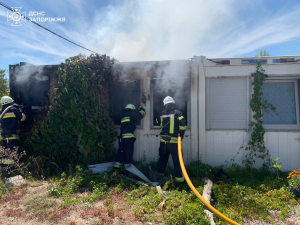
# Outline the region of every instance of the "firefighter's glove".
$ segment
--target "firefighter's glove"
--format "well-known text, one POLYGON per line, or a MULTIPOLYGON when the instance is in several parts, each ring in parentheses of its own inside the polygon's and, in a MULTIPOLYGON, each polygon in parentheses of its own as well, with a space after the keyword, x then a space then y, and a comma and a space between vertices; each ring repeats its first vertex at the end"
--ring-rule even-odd
POLYGON ((138 111, 142 111, 140 110, 145 111, 145 109, 141 106, 138 108, 138 111))
POLYGON ((181 139, 182 141, 184 137, 184 136, 183 134, 181 137, 180 135, 181 139))

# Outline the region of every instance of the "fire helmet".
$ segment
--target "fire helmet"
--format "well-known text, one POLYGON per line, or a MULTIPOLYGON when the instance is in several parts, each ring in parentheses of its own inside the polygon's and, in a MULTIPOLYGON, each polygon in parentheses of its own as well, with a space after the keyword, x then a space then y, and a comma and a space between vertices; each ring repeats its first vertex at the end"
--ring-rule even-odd
POLYGON ((5 105, 11 103, 13 103, 14 100, 9 96, 3 96, 1 99, 1 105, 5 105))
POLYGON ((173 98, 169 96, 165 97, 165 99, 163 101, 165 107, 166 104, 173 103, 175 104, 175 102, 173 98))
POLYGON ((134 105, 132 104, 127 104, 125 108, 126 109, 134 109, 132 110, 136 109, 134 105))

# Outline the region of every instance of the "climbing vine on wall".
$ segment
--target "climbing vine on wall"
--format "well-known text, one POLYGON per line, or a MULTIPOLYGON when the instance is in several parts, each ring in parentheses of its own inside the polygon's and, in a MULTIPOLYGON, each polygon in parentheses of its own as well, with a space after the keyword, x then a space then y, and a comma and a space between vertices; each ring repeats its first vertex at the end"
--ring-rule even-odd
POLYGON ((47 116, 36 125, 27 139, 25 145, 27 152, 36 157, 40 156, 50 160, 64 169, 71 166, 85 165, 104 162, 113 159, 115 151, 113 146, 116 136, 116 132, 114 124, 109 116, 108 107, 108 83, 111 78, 111 69, 113 62, 110 58, 104 55, 92 55, 89 57, 79 55, 65 60, 65 62, 58 70, 58 79, 51 98, 51 105, 47 116))
POLYGON ((263 91, 262 93, 263 83, 268 76, 265 74, 265 70, 262 67, 261 62, 259 57, 256 68, 256 72, 251 74, 252 78, 253 93, 250 102, 250 107, 253 113, 252 120, 250 124, 251 130, 251 135, 250 139, 246 148, 245 147, 246 153, 244 163, 249 166, 252 166, 255 162, 255 158, 260 158, 265 160, 265 165, 271 166, 271 161, 269 151, 266 147, 264 141, 264 137, 265 131, 263 125, 263 111, 269 109, 276 112, 276 108, 271 104, 266 101, 268 100, 262 101, 263 91))

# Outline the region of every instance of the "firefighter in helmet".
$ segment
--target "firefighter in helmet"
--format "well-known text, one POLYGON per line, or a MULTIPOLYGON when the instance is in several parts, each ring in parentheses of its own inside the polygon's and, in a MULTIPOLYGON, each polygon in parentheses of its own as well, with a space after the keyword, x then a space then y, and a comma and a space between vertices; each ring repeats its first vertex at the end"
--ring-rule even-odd
POLYGON ((165 179, 164 175, 169 156, 171 154, 174 163, 175 179, 176 182, 184 182, 184 178, 181 169, 178 154, 178 135, 183 139, 186 128, 186 121, 181 112, 181 111, 175 109, 175 102, 173 98, 168 95, 163 101, 165 108, 160 114, 160 119, 156 119, 156 121, 161 127, 160 139, 159 158, 157 165, 157 181, 164 181, 165 179))
MULTIPOLYGON (((17 133, 17 129, 18 123, 19 121, 23 121, 26 119, 26 115, 19 109, 14 105, 13 104, 14 100, 10 97, 8 96, 4 96, 1 98, 1 102, 2 108, 0 112, 1 116, 2 116, 1 121, 1 143, 3 148, 7 151, 11 151, 16 147, 18 146, 19 136, 17 133)), ((12 164, 9 159, 8 160, 6 156, 2 157, 2 167, 7 166, 7 164, 12 164)), ((4 155, 8 154, 6 152, 4 155)))
POLYGON ((143 118, 146 114, 145 109, 140 106, 137 110, 133 104, 127 104, 125 108, 122 110, 123 116, 122 114, 120 134, 119 147, 119 148, 116 156, 114 168, 119 169, 124 166, 126 168, 130 167, 132 163, 134 150, 134 143, 136 139, 134 132, 136 129, 136 125, 137 121, 143 118))

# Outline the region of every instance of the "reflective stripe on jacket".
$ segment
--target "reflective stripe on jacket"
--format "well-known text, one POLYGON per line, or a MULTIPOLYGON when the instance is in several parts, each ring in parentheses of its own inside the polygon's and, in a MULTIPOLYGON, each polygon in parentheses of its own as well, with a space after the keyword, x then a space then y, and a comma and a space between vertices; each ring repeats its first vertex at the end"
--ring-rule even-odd
POLYGON ((143 108, 142 108, 138 110, 136 109, 124 109, 122 110, 123 114, 123 116, 121 119, 121 132, 122 138, 135 138, 134 132, 136 129, 136 123, 145 116, 146 113, 145 112, 143 108))
MULTIPOLYGON (((160 115, 160 120, 156 119, 157 122, 160 122, 161 130, 161 135, 168 135, 172 137, 170 143, 175 143, 179 142, 177 140, 178 136, 183 136, 185 132, 186 128, 186 121, 184 117, 180 111, 178 110, 172 110, 168 113, 167 114, 164 110, 160 115)), ((161 137, 161 142, 166 142, 162 139, 161 137)))
MULTIPOLYGON (((7 111, 1 120, 1 130, 2 128, 1 135, 2 137, 6 136, 10 136, 12 139, 16 139, 14 136, 13 138, 11 134, 15 134, 18 132, 16 132, 19 120, 20 121, 24 121, 26 118, 25 114, 15 107, 12 107, 7 111)), ((10 105, 5 105, 0 112, 0 114, 9 106, 11 105, 9 104, 10 105)))

